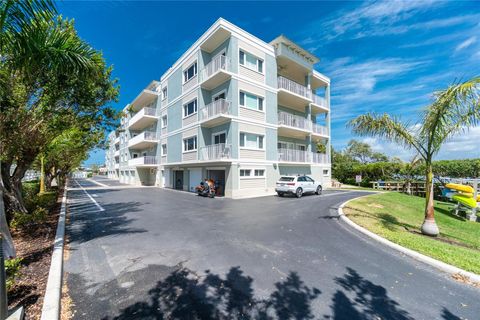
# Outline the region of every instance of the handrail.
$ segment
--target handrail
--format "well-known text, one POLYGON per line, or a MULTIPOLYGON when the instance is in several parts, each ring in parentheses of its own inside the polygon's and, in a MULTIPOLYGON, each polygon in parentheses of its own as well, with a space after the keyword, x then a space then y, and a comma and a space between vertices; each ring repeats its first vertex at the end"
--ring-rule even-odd
POLYGON ((215 160, 230 159, 231 157, 231 146, 230 144, 220 143, 221 144, 216 144, 204 146, 205 147, 200 148, 200 159, 203 160, 215 160))
POLYGON ((297 115, 289 114, 291 113, 280 111, 282 112, 278 112, 278 124, 307 130, 311 130, 311 126, 312 124, 310 120, 304 117, 302 117, 297 115))
POLYGON ((213 75, 215 73, 221 70, 228 71, 230 70, 230 59, 224 55, 220 55, 213 58, 212 61, 207 64, 202 71, 202 81, 207 79, 213 75))
POLYGON ((227 100, 223 99, 218 99, 208 104, 200 110, 200 121, 208 119, 218 115, 225 114, 227 115, 230 114, 230 104, 227 100))
POLYGON ((284 89, 291 92, 309 99, 311 99, 311 90, 310 90, 306 87, 296 82, 282 76, 278 76, 278 81, 277 79, 279 89, 284 89))

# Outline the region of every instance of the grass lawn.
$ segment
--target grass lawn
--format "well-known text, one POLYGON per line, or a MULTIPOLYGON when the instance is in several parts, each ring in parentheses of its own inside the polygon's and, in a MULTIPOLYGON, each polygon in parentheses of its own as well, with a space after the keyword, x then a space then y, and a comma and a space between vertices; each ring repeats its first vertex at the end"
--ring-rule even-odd
POLYGON ((437 224, 440 230, 440 235, 436 238, 427 237, 420 234, 420 227, 423 221, 425 199, 395 192, 388 192, 373 195, 354 200, 348 203, 344 210, 345 214, 353 221, 371 231, 393 242, 468 271, 480 274, 480 223, 472 222, 452 214, 450 210, 453 204, 435 201, 435 215, 437 224))

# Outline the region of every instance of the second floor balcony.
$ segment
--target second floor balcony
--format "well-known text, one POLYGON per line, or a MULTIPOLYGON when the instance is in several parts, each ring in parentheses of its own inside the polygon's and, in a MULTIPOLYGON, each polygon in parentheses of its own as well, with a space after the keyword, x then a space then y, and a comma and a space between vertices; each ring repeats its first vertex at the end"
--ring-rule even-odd
POLYGON ((312 134, 315 135, 323 137, 328 137, 329 135, 328 128, 325 126, 320 125, 315 123, 312 123, 312 134))
POLYGON ((202 88, 210 90, 218 86, 231 78, 231 68, 230 59, 224 55, 221 54, 216 56, 207 64, 205 66, 201 73, 201 77, 200 80, 202 88))
POLYGON ((231 106, 230 102, 224 99, 218 99, 208 104, 204 107, 200 109, 199 116, 199 120, 202 124, 202 126, 207 127, 213 127, 222 124, 231 120, 231 106))
POLYGON ((288 163, 308 163, 321 164, 325 164, 329 163, 328 161, 328 157, 326 154, 318 153, 313 153, 308 151, 302 150, 293 149, 285 148, 278 148, 278 158, 279 162, 288 163))
POLYGON ((323 112, 327 112, 329 109, 327 102, 325 98, 317 95, 316 94, 312 94, 312 108, 316 109, 316 111, 320 113, 323 112))
POLYGON ((128 128, 131 130, 138 130, 143 129, 150 126, 155 123, 158 119, 158 117, 156 114, 156 109, 154 108, 148 107, 144 107, 139 111, 131 117, 128 123, 128 128))
POLYGON ((310 132, 312 128, 312 124, 310 120, 304 117, 296 115, 286 112, 278 112, 278 134, 282 136, 287 136, 299 138, 304 138, 310 132))
POLYGON ((221 144, 208 145, 204 147, 200 148, 200 152, 199 154, 200 160, 206 161, 227 160, 231 159, 232 154, 231 156, 232 149, 230 144, 220 143, 221 144))
POLYGON ((158 157, 154 156, 141 156, 143 157, 139 157, 128 160, 128 164, 129 166, 142 167, 153 167, 157 166, 160 162, 158 157))
POLYGON ((153 132, 145 131, 131 138, 128 142, 128 146, 129 148, 138 149, 143 149, 151 147, 157 144, 158 142, 158 138, 156 132, 153 132))

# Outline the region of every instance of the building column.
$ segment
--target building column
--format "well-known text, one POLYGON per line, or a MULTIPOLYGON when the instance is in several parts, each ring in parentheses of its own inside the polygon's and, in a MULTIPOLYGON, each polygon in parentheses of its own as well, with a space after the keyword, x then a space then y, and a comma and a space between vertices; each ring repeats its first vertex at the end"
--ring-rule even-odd
POLYGON ((325 97, 328 109, 329 110, 326 115, 326 125, 328 130, 329 136, 326 147, 327 160, 328 158, 329 162, 330 164, 331 162, 331 135, 332 137, 331 130, 331 119, 330 100, 330 84, 326 86, 325 93, 325 97))

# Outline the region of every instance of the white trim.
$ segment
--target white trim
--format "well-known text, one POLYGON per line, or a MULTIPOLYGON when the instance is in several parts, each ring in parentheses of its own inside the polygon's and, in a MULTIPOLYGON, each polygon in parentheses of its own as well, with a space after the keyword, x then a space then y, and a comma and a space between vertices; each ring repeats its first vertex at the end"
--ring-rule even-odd
POLYGON ((182 86, 183 86, 189 82, 191 81, 198 76, 198 58, 197 58, 190 64, 186 68, 182 68, 182 86), (190 79, 186 80, 185 79, 185 71, 186 71, 195 65, 197 66, 193 69, 195 69, 195 73, 190 79))
POLYGON ((192 54, 197 52, 202 44, 216 31, 221 28, 226 30, 239 39, 248 42, 253 46, 270 55, 273 57, 275 57, 274 47, 255 36, 236 26, 223 18, 219 18, 213 25, 212 24, 203 35, 195 41, 193 45, 183 53, 180 57, 161 77, 161 81, 163 81, 169 77, 172 73, 176 71, 178 67, 182 65, 192 54))
POLYGON ((214 99, 222 94, 224 94, 225 98, 224 97, 225 101, 227 97, 227 89, 224 89, 220 91, 214 95, 212 95, 212 102, 216 100, 214 99))
MULTIPOLYGON (((239 137, 238 144, 239 150, 249 150, 264 151, 266 150, 265 146, 266 142, 266 136, 265 134, 261 134, 245 131, 239 131, 239 137), (247 134, 249 134, 257 136, 257 146, 259 145, 259 141, 258 137, 263 137, 263 142, 262 140, 263 148, 254 148, 243 146, 242 148, 241 144, 241 140, 240 138, 242 133, 247 134)), ((244 145, 245 143, 247 141, 244 141, 244 145)))
MULTIPOLYGON (((238 106, 246 109, 260 112, 265 113, 266 101, 265 96, 252 93, 242 89, 239 89, 238 92, 238 106), (244 95, 248 94, 257 97, 257 109, 252 109, 245 105, 241 105, 240 102, 240 94, 243 93, 244 93, 244 95), (258 107, 258 98, 261 98, 262 100, 262 110, 259 110, 258 107)), ((244 104, 245 102, 246 98, 245 100, 244 98, 244 104)))
POLYGON ((183 114, 182 120, 183 120, 192 116, 198 113, 198 96, 196 96, 192 99, 188 100, 188 102, 182 104, 182 116, 183 114), (185 106, 195 101, 196 101, 195 106, 195 111, 192 113, 188 115, 185 115, 185 106))
POLYGON ((211 134, 211 139, 212 143, 210 144, 214 145, 215 144, 214 141, 214 137, 220 135, 225 134, 225 145, 227 142, 227 137, 228 139, 227 131, 225 130, 224 130, 214 133, 211 134))
POLYGON ((239 49, 238 56, 238 65, 239 67, 242 66, 249 70, 253 71, 264 76, 265 76, 265 60, 261 58, 245 49, 241 46, 238 46, 238 51, 239 49), (256 66, 256 70, 251 68, 245 64, 246 60, 246 56, 247 54, 252 56, 257 59, 256 66), (240 52, 241 50, 244 54, 244 64, 241 64, 240 59, 240 52), (258 69, 258 61, 262 61, 262 72, 259 72, 258 69))
POLYGON ((195 152, 198 150, 198 139, 197 134, 191 136, 185 137, 182 138, 182 154, 186 153, 195 152), (187 150, 185 150, 185 140, 192 139, 190 138, 195 138, 195 149, 187 150))

